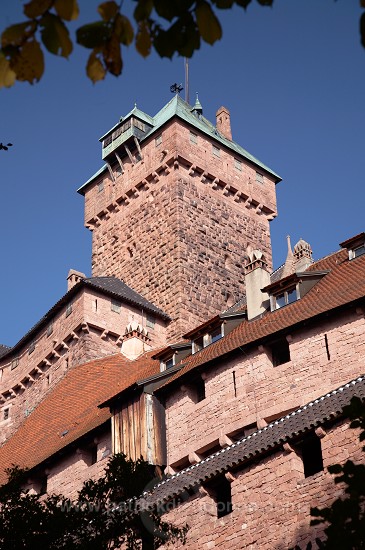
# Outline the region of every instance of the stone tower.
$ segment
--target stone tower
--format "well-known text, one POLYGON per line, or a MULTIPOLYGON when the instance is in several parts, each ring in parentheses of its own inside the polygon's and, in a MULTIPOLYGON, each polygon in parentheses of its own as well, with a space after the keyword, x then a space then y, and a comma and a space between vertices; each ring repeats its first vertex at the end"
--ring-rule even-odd
POLYGON ((229 111, 225 108, 218 109, 216 126, 204 118, 199 99, 192 108, 177 95, 152 118, 136 107, 101 138, 104 166, 85 183, 78 191, 85 196, 85 224, 93 232, 92 247, 92 276, 113 275, 124 280, 130 286, 170 315, 169 340, 174 340, 201 322, 227 308, 244 293, 244 269, 246 249, 250 247, 263 251, 270 268, 272 262, 269 222, 277 215, 275 185, 281 178, 232 140, 229 111))

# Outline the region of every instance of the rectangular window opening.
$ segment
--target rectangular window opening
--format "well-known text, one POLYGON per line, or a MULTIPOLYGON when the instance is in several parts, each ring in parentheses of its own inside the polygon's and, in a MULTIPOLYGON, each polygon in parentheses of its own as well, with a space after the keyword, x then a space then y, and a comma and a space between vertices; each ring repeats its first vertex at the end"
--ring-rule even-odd
POLYGON ((119 300, 111 299, 111 311, 112 311, 119 314, 121 311, 121 302, 119 300))
POLYGON ((51 321, 48 326, 46 332, 46 336, 49 337, 53 332, 53 321, 51 321))
POLYGON ((11 370, 12 370, 18 367, 19 363, 19 357, 15 357, 17 358, 13 358, 11 364, 11 370))
POLYGON ((220 157, 220 148, 214 145, 212 145, 212 154, 217 157, 220 157))
POLYGON ((284 337, 271 344, 270 349, 271 347, 272 361, 274 367, 284 364, 290 361, 290 351, 289 344, 286 338, 284 337))
POLYGON ((198 138, 197 134, 191 131, 190 132, 190 142, 194 144, 197 144, 198 138))
POLYGON ((234 159, 234 163, 235 169, 239 170, 237 171, 242 171, 242 162, 240 160, 236 159, 234 159))
POLYGON ((146 319, 146 326, 149 328, 154 329, 155 327, 155 317, 153 315, 147 314, 146 319))
POLYGON ((206 489, 208 493, 215 502, 217 506, 217 518, 223 517, 229 514, 233 511, 231 491, 231 485, 224 475, 220 475, 205 485, 205 489, 206 489))
POLYGON ((3 411, 3 420, 5 420, 9 419, 9 408, 5 408, 3 411))
POLYGON ((32 341, 29 346, 28 351, 29 356, 35 349, 36 344, 35 341, 32 341))
POLYGON ((162 134, 158 134, 160 135, 156 136, 155 141, 155 146, 157 146, 161 144, 162 142, 162 134))
POLYGON ((295 446, 298 453, 302 460, 304 468, 304 478, 310 477, 324 470, 323 461, 321 443, 320 439, 317 435, 313 433, 305 438, 299 443, 295 446))
POLYGON ((264 182, 264 178, 263 174, 257 171, 256 172, 256 182, 261 183, 259 184, 263 184, 264 182))
POLYGON ((101 180, 98 184, 98 193, 102 192, 104 189, 104 180, 101 180))
POLYGON ((70 304, 67 304, 66 310, 66 314, 65 314, 67 318, 72 312, 72 302, 68 303, 70 304))

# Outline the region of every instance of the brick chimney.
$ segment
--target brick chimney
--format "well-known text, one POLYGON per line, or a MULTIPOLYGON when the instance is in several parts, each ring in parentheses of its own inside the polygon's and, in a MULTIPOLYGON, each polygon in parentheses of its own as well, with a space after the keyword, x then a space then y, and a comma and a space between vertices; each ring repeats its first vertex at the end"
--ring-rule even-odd
POLYGON ((87 278, 86 277, 84 273, 76 271, 77 270, 70 269, 70 270, 67 277, 67 289, 68 291, 79 282, 83 279, 87 278))
POLYGON ((222 106, 223 107, 220 107, 216 113, 216 127, 219 133, 220 133, 225 137, 230 140, 232 140, 231 126, 230 121, 230 113, 228 109, 222 106))
POLYGON ((267 263, 263 254, 260 250, 254 250, 249 253, 249 262, 246 266, 245 282, 246 286, 247 314, 248 320, 252 319, 266 311, 269 307, 269 295, 266 293, 261 291, 261 289, 270 284, 270 276, 267 263))

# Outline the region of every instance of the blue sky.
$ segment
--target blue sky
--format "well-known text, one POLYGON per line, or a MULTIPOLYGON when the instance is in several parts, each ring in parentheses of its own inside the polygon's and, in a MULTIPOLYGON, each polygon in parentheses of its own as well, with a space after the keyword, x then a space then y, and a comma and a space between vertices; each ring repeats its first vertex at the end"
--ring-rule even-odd
MULTIPOLYGON (((224 105, 230 109, 233 139, 279 174, 284 180, 277 187, 279 216, 271 225, 275 268, 284 261, 286 253, 286 234, 291 234, 293 244, 301 237, 310 242, 316 259, 338 249, 338 243, 364 230, 363 217, 365 160, 364 147, 365 50, 360 45, 358 28, 361 11, 358 0, 275 0, 273 9, 252 4, 246 12, 238 9, 222 12, 224 38, 212 48, 205 44, 190 62, 190 98, 198 91, 206 117, 213 121, 218 107, 224 105)), ((75 192, 102 164, 99 137, 133 107, 135 101, 142 110, 153 115, 171 98, 170 84, 184 81, 183 59, 160 60, 155 54, 144 60, 131 48, 124 51, 124 70, 121 78, 107 77, 106 81, 93 86, 86 77, 84 68, 88 53, 78 46, 69 61, 47 56, 45 77, 35 86, 18 83, 12 89, 0 90, 0 142, 11 141, 14 145, 8 152, 0 151, 1 210, 0 223, 1 253, 0 286, 0 343, 14 345, 66 291, 66 277, 70 267, 90 274, 91 234, 83 226, 83 198, 75 192)), ((2 24, 7 25, 22 20, 22 1, 4 0, 2 4, 2 24)), ((83 18, 76 24, 97 19, 97 0, 79 0, 83 18)), ((124 3, 128 11, 133 3, 129 0, 124 3)))

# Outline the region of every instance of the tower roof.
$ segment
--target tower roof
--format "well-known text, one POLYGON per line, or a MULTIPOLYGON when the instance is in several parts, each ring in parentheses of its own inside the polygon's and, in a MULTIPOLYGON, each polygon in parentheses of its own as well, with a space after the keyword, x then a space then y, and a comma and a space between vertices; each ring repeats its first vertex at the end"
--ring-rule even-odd
MULTIPOLYGON (((177 117, 221 144, 232 151, 236 154, 244 158, 265 171, 275 178, 276 182, 281 181, 281 177, 242 147, 237 143, 226 138, 217 130, 216 126, 207 119, 199 112, 194 108, 183 100, 179 95, 175 95, 154 117, 151 117, 136 107, 136 106, 112 128, 99 139, 102 140, 126 121, 129 117, 134 116, 146 122, 150 127, 139 141, 143 142, 159 130, 170 120, 177 117)), ((79 194, 84 194, 86 187, 96 179, 103 171, 108 170, 105 164, 78 189, 79 194)))

